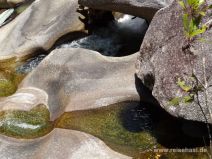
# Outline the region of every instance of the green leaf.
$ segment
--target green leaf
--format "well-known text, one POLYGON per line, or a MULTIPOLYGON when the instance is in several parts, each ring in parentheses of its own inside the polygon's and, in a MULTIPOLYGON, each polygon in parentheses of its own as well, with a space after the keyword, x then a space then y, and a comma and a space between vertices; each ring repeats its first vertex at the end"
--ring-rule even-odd
POLYGON ((192 87, 185 84, 185 81, 184 81, 179 78, 178 79, 177 84, 183 91, 188 92, 192 89, 192 87))
POLYGON ((169 101, 169 104, 175 106, 179 105, 181 100, 179 97, 177 97, 173 98, 173 99, 169 101))
POLYGON ((183 98, 183 102, 186 104, 188 104, 194 101, 194 96, 195 95, 191 94, 187 96, 184 96, 183 98))
POLYGON ((187 33, 189 29, 189 18, 188 14, 183 14, 183 23, 184 29, 187 33))
POLYGON ((180 6, 184 9, 186 8, 185 5, 186 4, 182 1, 180 1, 178 2, 180 6))
POLYGON ((194 2, 194 0, 187 0, 187 3, 190 5, 188 6, 192 6, 194 2))
POLYGON ((202 16, 206 16, 206 12, 202 11, 201 11, 198 13, 202 16))
POLYGON ((198 29, 192 32, 191 35, 193 37, 203 33, 206 31, 206 27, 203 26, 201 29, 198 29))
POLYGON ((195 29, 196 31, 197 27, 193 19, 192 18, 189 22, 189 33, 192 33, 195 29))
POLYGON ((199 6, 205 3, 205 0, 199 0, 199 6))

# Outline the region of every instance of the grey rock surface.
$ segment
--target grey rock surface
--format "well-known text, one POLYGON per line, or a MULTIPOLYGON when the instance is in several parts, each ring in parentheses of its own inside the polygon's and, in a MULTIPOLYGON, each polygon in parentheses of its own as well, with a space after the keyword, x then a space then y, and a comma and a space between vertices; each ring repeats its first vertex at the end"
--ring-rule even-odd
POLYGON ((78 5, 77 0, 35 0, 31 6, 27 8, 24 12, 11 22, 0 29, 0 60, 3 60, 13 58, 21 58, 34 53, 38 50, 46 50, 50 49, 57 39, 58 39, 62 36, 68 33, 83 30, 84 26, 82 22, 79 19, 79 15, 76 11, 78 5))
MULTIPOLYGON (((142 44, 136 68, 137 68, 137 74, 144 84, 146 86, 151 90, 154 97, 158 100, 160 104, 166 111, 175 116, 190 120, 201 121, 205 122, 205 119, 198 103, 199 102, 203 109, 204 113, 207 117, 208 121, 212 123, 210 114, 208 108, 212 109, 212 88, 208 87, 208 107, 206 107, 203 91, 198 91, 198 97, 196 94, 193 101, 189 103, 180 102, 178 106, 174 106, 170 101, 177 97, 182 98, 188 95, 188 93, 182 90, 177 84, 178 77, 182 79, 187 85, 191 85, 197 82, 192 82, 191 78, 192 76, 192 70, 196 77, 204 84, 203 58, 205 58, 206 76, 208 85, 212 85, 212 45, 210 45, 210 41, 212 41, 212 28, 208 29, 204 34, 198 36, 197 38, 203 38, 206 42, 200 42, 199 40, 195 40, 191 43, 191 47, 186 50, 182 49, 187 43, 183 30, 182 17, 182 10, 176 0, 172 5, 159 11, 153 19, 142 44)), ((210 21, 212 17, 208 16, 203 19, 204 22, 210 21)))
POLYGON ((36 139, 32 140, 19 140, 2 136, 0 136, 0 158, 3 159, 60 159, 116 159, 129 159, 132 157, 125 156, 118 153, 112 150, 108 147, 100 140, 90 135, 78 131, 61 129, 54 129, 51 133, 41 138, 36 139))
POLYGON ((123 12, 121 13, 129 14, 143 18, 148 20, 150 22, 156 12, 160 9, 165 7, 169 5, 174 0, 97 0, 99 1, 93 0, 79 0, 79 4, 92 8, 97 9, 105 10, 123 12))
MULTIPOLYGON (((134 65, 138 54, 134 54, 126 57, 106 57, 97 52, 84 49, 56 49, 49 54, 39 65, 39 66, 26 77, 15 94, 11 96, 0 99, 0 111, 15 110, 19 110, 28 111, 40 104, 46 105, 50 112, 51 120, 57 119, 62 113, 77 110, 83 110, 101 107, 124 101, 139 101, 139 96, 135 87, 135 82, 134 75, 135 69, 134 65)), ((4 136, 0 136, 0 158, 4 159, 8 158, 13 159, 29 159, 55 159, 59 158, 64 159, 124 159, 132 158, 113 151, 100 140, 90 135, 78 131, 59 129, 53 129, 49 134, 40 138, 32 139, 15 139, 4 136)))
POLYGON ((137 54, 134 54, 130 56, 122 57, 106 57, 97 52, 84 49, 56 49, 40 63, 40 65, 22 82, 21 87, 22 88, 34 87, 43 90, 48 94, 48 105, 53 119, 57 118, 61 113, 76 110, 96 108, 109 105, 118 102, 129 100, 139 100, 139 96, 136 90, 134 77, 135 69, 134 64, 136 60, 137 54))
POLYGON ((0 9, 3 8, 11 8, 21 3, 23 3, 28 1, 30 0, 0 0, 0 9))
POLYGON ((82 110, 102 107, 105 106, 124 101, 139 101, 139 96, 136 89, 135 82, 135 62, 138 54, 134 54, 126 57, 106 57, 97 52, 84 49, 75 49, 56 49, 41 62, 36 69, 29 74, 20 85, 16 93, 11 96, 4 98, 0 100, 1 105, 0 110, 7 110, 11 109, 22 110, 29 110, 39 104, 43 104, 48 106, 52 120, 58 118, 62 113, 77 110, 82 110))

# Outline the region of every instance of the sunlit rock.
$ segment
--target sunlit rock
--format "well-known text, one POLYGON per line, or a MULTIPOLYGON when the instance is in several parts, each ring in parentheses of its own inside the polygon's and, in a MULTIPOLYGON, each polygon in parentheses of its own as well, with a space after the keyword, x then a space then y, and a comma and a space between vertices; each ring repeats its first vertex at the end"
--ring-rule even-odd
POLYGON ((33 53, 37 50, 46 50, 50 49, 55 42, 59 38, 63 35, 71 32, 80 31, 84 28, 83 23, 79 19, 79 13, 75 12, 78 6, 77 0, 62 0, 58 1, 58 0, 37 0, 14 20, 0 29, 0 60, 8 59, 13 57, 20 58, 33 53))
POLYGON ((128 159, 132 158, 120 154, 112 150, 108 147, 100 140, 90 135, 80 132, 72 130, 58 129, 54 129, 51 133, 41 138, 36 139, 32 140, 19 140, 6 137, 0 136, 1 147, 0 148, 0 158, 20 159, 38 159, 36 158, 45 159, 56 159, 60 158, 67 159, 128 159))
POLYGON ((57 118, 61 113, 69 111, 96 108, 127 100, 139 100, 139 96, 136 89, 134 73, 135 71, 134 64, 138 55, 136 54, 124 57, 107 57, 103 56, 97 52, 84 49, 75 49, 56 49, 42 61, 38 67, 28 76, 25 79, 22 83, 20 88, 34 87, 42 90, 48 94, 48 104, 52 119, 57 118))
MULTIPOLYGON (((211 101, 212 97, 212 87, 207 88, 208 93, 207 100, 208 104, 206 104, 205 96, 203 90, 198 88, 203 88, 201 83, 205 85, 204 75, 209 87, 212 83, 212 53, 211 55, 212 46, 210 42, 212 39, 212 29, 210 28, 204 33, 195 37, 193 41, 191 41, 187 49, 184 48, 188 42, 184 33, 182 9, 176 0, 175 0, 172 5, 158 12, 153 19, 141 46, 140 55, 137 65, 137 74, 143 82, 143 84, 151 90, 153 95, 164 109, 171 114, 177 117, 183 118, 188 120, 192 120, 206 122, 205 116, 209 122, 212 123, 211 114, 209 113, 212 109, 212 105, 211 101), (193 88, 187 92, 181 88, 178 83, 180 79, 187 85, 193 88), (189 92, 194 94, 194 98, 190 100, 186 101, 186 95, 188 99, 189 92), (204 64, 205 66, 205 76, 204 73, 204 64), (179 98, 179 101, 173 101, 179 98), (202 41, 198 39, 205 39, 202 41), (205 65, 204 62, 204 57, 205 59, 205 65)), ((211 19, 210 13, 202 20, 208 23, 211 19)), ((211 0, 208 4, 212 4, 211 0)))

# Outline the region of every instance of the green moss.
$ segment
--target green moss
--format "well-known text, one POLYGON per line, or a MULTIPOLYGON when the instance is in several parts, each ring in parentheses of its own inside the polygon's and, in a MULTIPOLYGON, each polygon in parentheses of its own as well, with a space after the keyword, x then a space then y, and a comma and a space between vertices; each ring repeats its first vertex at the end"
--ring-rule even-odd
POLYGON ((0 71, 0 97, 3 97, 11 95, 17 90, 18 85, 22 80, 24 77, 24 75, 19 75, 9 70, 3 70, 5 71, 0 71))
MULTIPOLYGON (((136 132, 131 131, 123 126, 122 115, 123 111, 128 109, 129 103, 125 102, 126 103, 121 103, 113 105, 112 106, 99 109, 72 112, 63 114, 56 124, 56 127, 79 130, 96 136, 101 139, 107 144, 114 149, 120 151, 125 154, 128 154, 127 150, 133 151, 137 152, 143 150, 153 147, 156 143, 155 138, 153 138, 149 132, 141 130, 136 132)), ((131 105, 133 109, 135 106, 131 105)))
POLYGON ((3 96, 7 96, 13 94, 16 90, 17 88, 12 82, 5 79, 0 79, 0 96, 2 97, 3 96))
POLYGON ((17 7, 15 11, 17 15, 20 14, 28 8, 30 4, 26 3, 28 4, 24 4, 18 7, 17 7))
POLYGON ((34 138, 42 136, 48 133, 53 129, 53 125, 50 121, 50 115, 48 109, 43 105, 39 105, 29 111, 12 110, 10 111, 1 112, 0 115, 0 133, 1 133, 8 136, 19 138, 34 138))

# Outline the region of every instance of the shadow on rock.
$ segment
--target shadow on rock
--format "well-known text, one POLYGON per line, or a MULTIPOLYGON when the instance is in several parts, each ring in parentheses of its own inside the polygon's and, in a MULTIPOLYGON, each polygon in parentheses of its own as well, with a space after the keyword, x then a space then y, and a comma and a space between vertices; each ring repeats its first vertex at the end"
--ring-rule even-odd
POLYGON ((207 128, 205 123, 195 121, 191 121, 180 118, 177 118, 169 114, 159 106, 159 104, 156 99, 152 96, 150 91, 143 85, 139 78, 135 74, 135 82, 137 90, 140 96, 141 100, 140 104, 135 107, 130 107, 123 109, 120 115, 121 120, 123 125, 128 131, 135 132, 148 131, 156 138, 158 143, 168 148, 191 148, 208 146, 209 145, 207 128))

